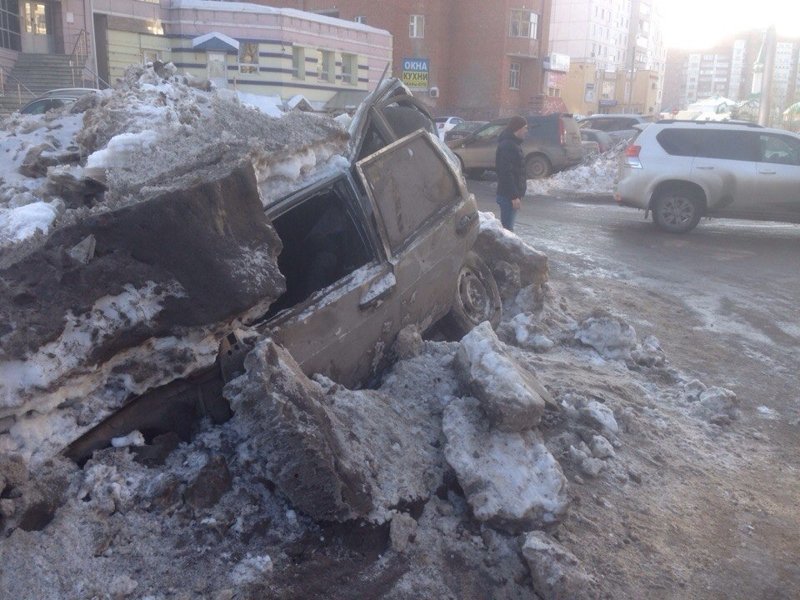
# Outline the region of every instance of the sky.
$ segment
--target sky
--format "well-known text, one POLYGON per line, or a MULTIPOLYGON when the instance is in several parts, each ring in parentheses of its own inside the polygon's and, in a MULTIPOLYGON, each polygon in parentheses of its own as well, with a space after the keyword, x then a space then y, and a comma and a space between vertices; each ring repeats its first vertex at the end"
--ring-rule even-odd
POLYGON ((757 28, 765 28, 771 24, 775 25, 779 35, 794 36, 800 37, 800 2, 796 0, 659 0, 664 22, 664 36, 667 47, 674 48, 699 49, 710 47, 727 36, 757 28))

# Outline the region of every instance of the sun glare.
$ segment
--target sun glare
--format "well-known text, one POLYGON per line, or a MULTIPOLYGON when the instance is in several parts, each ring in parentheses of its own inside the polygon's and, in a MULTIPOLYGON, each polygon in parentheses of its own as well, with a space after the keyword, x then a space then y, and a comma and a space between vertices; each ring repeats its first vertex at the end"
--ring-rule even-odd
POLYGON ((667 47, 674 48, 697 49, 709 48, 731 36, 754 29, 765 29, 771 25, 775 25, 779 36, 800 37, 800 2, 783 0, 762 0, 755 2, 748 0, 660 0, 661 13, 664 19, 664 37, 667 47))

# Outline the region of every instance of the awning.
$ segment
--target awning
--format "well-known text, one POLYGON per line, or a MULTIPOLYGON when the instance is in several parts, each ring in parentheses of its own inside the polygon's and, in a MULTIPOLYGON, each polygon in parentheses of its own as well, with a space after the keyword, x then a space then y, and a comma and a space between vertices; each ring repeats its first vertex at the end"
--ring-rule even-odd
POLYGON ((215 51, 226 52, 239 50, 239 42, 236 40, 224 34, 217 32, 211 32, 192 39, 192 48, 197 50, 208 51, 215 51))
POLYGON ((354 109, 366 98, 369 93, 367 90, 342 90, 335 93, 333 97, 329 101, 324 104, 324 111, 330 111, 354 109))

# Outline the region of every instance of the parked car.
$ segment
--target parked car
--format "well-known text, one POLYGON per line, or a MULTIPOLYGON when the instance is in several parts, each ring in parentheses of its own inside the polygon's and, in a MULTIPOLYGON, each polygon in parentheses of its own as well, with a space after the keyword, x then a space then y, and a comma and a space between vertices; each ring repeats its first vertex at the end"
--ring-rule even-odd
POLYGON ((615 142, 622 141, 627 141, 635 137, 640 130, 637 126, 647 125, 652 121, 652 117, 636 114, 597 114, 586 117, 580 121, 580 129, 593 129, 603 131, 609 134, 615 142))
POLYGON ((585 149, 587 144, 596 144, 597 152, 603 153, 614 147, 617 142, 607 133, 603 131, 594 129, 582 128, 580 131, 580 135, 585 149))
POLYGON ((448 131, 444 135, 444 141, 447 142, 459 139, 465 138, 478 129, 488 123, 488 121, 463 121, 448 131))
POLYGON ((783 130, 765 128, 751 123, 663 120, 646 127, 625 151, 615 197, 618 203, 652 212, 654 224, 667 232, 684 233, 694 228, 703 216, 710 216, 800 222, 800 136, 783 130))
POLYGON ((457 125, 465 121, 459 117, 453 116, 447 116, 445 117, 438 117, 434 119, 438 134, 440 139, 443 140, 446 133, 452 129, 457 125))
MULTIPOLYGON (((547 177, 552 173, 580 163, 583 158, 583 149, 577 124, 570 114, 552 114, 541 116, 528 116, 528 134, 522 145, 528 177, 532 179, 547 177)), ((465 138, 447 143, 460 160, 464 172, 469 176, 477 176, 485 170, 495 170, 495 154, 499 136, 509 121, 509 117, 492 121, 465 138)))
MULTIPOLYGON (((265 213, 281 241, 278 265, 285 279, 285 291, 256 323, 257 332, 268 335, 288 350, 306 374, 321 373, 349 387, 364 382, 385 360, 386 352, 402 327, 415 324, 422 332, 438 322, 458 336, 485 320, 497 325, 503 306, 490 268, 471 250, 478 234, 478 213, 474 197, 468 191, 462 175, 440 140, 428 111, 397 79, 382 83, 360 106, 350 125, 350 165, 267 206, 265 213)), ((217 367, 189 379, 147 392, 70 446, 68 455, 80 461, 115 435, 142 427, 152 432, 168 426, 174 406, 202 406, 209 413, 225 415, 228 408, 220 394, 222 383, 237 371, 236 357, 243 358, 249 345, 232 333, 221 340, 217 367)))
POLYGON ((29 102, 21 108, 19 112, 23 114, 43 114, 50 110, 60 108, 71 105, 79 98, 89 93, 98 91, 92 88, 62 88, 51 90, 29 102))

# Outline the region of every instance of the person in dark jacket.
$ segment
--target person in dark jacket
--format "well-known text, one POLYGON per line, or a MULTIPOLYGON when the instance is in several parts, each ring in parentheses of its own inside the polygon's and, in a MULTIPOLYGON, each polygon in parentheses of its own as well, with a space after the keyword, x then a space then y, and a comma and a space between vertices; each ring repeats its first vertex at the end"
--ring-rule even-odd
POLYGON ((497 178, 497 202, 500 207, 502 225, 509 230, 513 230, 516 214, 521 205, 521 199, 525 194, 527 183, 521 144, 527 133, 527 120, 520 116, 513 116, 500 135, 496 152, 495 166, 497 178))

